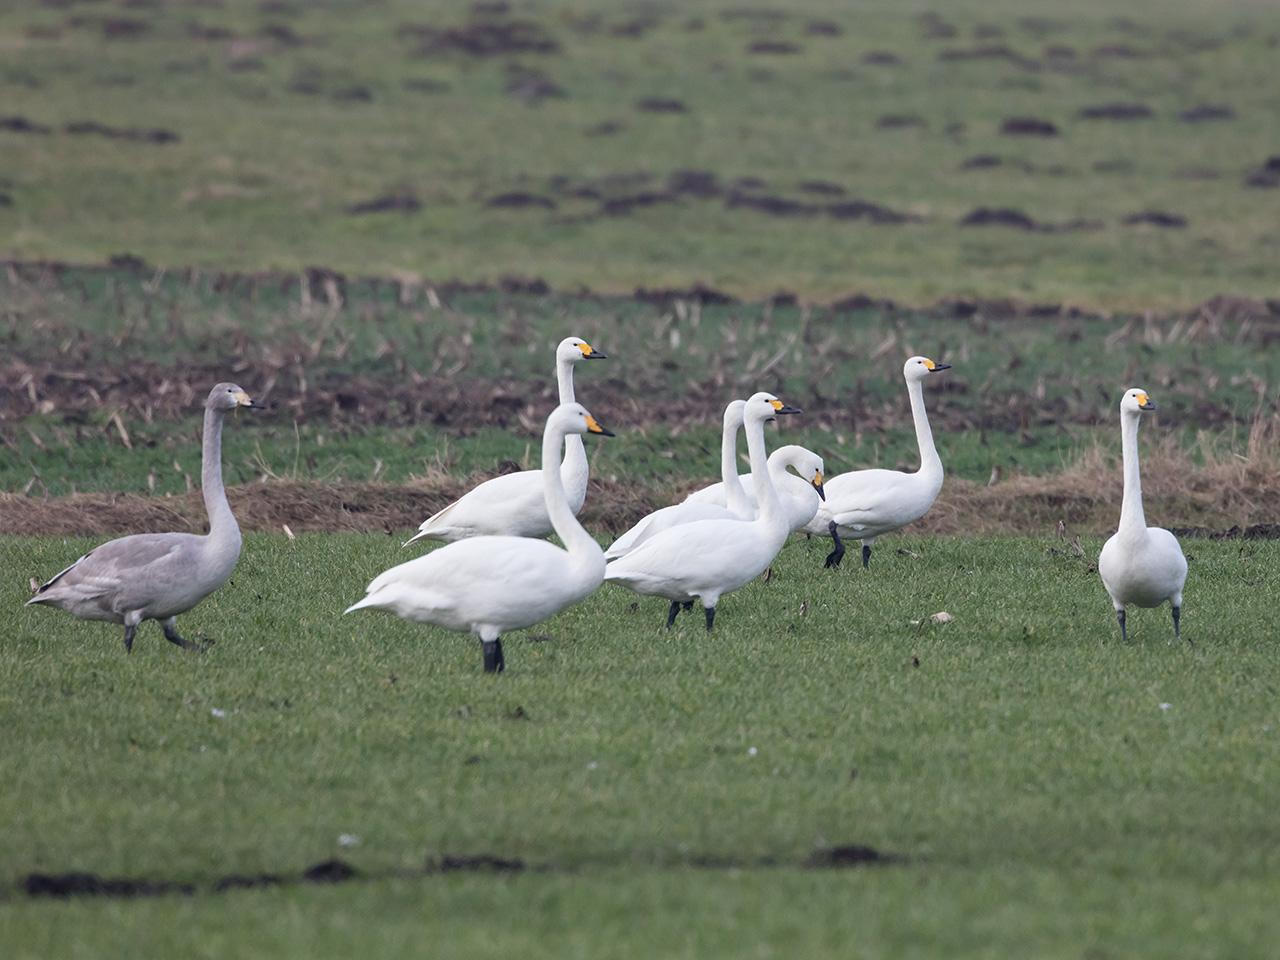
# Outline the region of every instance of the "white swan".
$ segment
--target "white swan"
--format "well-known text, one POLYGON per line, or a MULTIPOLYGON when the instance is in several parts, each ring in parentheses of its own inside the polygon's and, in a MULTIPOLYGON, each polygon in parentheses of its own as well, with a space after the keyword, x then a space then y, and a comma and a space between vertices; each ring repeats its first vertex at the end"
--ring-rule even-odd
MULTIPOLYGON (((417 534, 403 545, 422 539, 453 541, 480 535, 506 535, 524 537, 545 537, 554 530, 545 505, 540 470, 527 470, 495 477, 484 482, 422 523, 417 534)), ((571 434, 565 438, 565 455, 559 467, 571 511, 576 516, 584 504, 588 481, 588 465, 581 437, 571 434)), ((556 370, 560 404, 574 403, 573 366, 580 361, 607 357, 580 338, 568 337, 559 344, 556 353, 556 370)))
POLYGON ((560 404, 549 417, 544 431, 541 472, 545 509, 564 549, 541 540, 509 536, 482 536, 455 542, 385 571, 368 585, 366 596, 343 612, 367 608, 385 609, 404 619, 435 624, 455 631, 469 631, 481 640, 485 672, 501 672, 506 667, 500 638, 504 633, 536 624, 594 592, 602 582, 606 564, 600 547, 578 522, 567 499, 559 466, 563 441, 588 432, 613 437, 578 403, 560 404))
POLYGON ((921 463, 919 470, 911 473, 882 469, 858 470, 832 477, 826 484, 826 499, 805 529, 810 533, 832 536, 834 548, 826 559, 825 567, 839 566, 845 551, 840 534, 861 540, 863 566, 868 567, 873 543, 878 537, 901 528, 919 519, 931 508, 943 484, 944 470, 934 444, 924 405, 922 381, 931 375, 950 368, 950 364, 936 363, 927 357, 915 356, 906 361, 903 372, 907 385, 921 463))
POLYGON ((116 539, 98 546, 44 584, 27 604, 44 604, 66 610, 77 618, 123 624, 125 651, 130 654, 137 626, 145 619, 160 621, 166 640, 185 649, 201 650, 201 645, 182 638, 176 630, 176 616, 190 610, 229 579, 240 554, 242 538, 222 485, 221 436, 226 413, 241 407, 258 407, 238 385, 222 382, 212 389, 205 403, 202 443, 202 495, 211 527, 207 536, 182 533, 139 534, 116 539))
MULTIPOLYGON (((799 445, 784 445, 774 450, 768 457, 769 475, 782 502, 792 533, 805 530, 816 514, 825 495, 824 461, 815 453, 799 445)), ((683 504, 725 504, 725 488, 721 482, 694 492, 687 497, 683 504)), ((755 516, 758 509, 751 475, 740 477, 740 483, 748 503, 751 519, 755 516)))
POLYGON ((1180 638, 1182 595, 1187 573, 1187 562, 1176 538, 1168 530, 1146 526, 1142 498, 1137 433, 1142 412, 1157 409, 1145 390, 1133 387, 1124 393, 1120 405, 1123 463, 1123 497, 1118 531, 1104 544, 1098 560, 1098 571, 1113 602, 1123 641, 1127 641, 1126 608, 1130 604, 1146 608, 1159 606, 1167 600, 1171 603, 1175 640, 1180 638))
MULTIPOLYGON (((721 468, 722 481, 695 492, 680 503, 660 509, 646 516, 614 542, 605 552, 606 560, 613 560, 625 555, 655 534, 674 526, 706 519, 755 519, 758 510, 750 475, 741 478, 736 472, 736 434, 742 423, 742 414, 746 401, 736 400, 726 408, 722 438, 721 468)), ((789 528, 794 532, 803 529, 812 518, 824 493, 822 459, 802 446, 788 445, 776 449, 768 458, 769 473, 787 516, 789 528)), ((772 395, 760 392, 752 397, 766 400, 772 395)))
POLYGON ((770 565, 790 533, 785 513, 768 474, 763 424, 781 414, 801 412, 764 393, 748 401, 743 415, 755 486, 762 500, 759 515, 755 520, 711 519, 676 526, 655 535, 624 556, 607 564, 605 579, 615 581, 638 593, 663 597, 671 601, 666 624, 670 627, 681 607, 699 599, 705 609, 707 631, 712 629, 718 598, 757 577, 770 565))
POLYGON ((721 475, 729 493, 717 504, 677 504, 660 509, 644 517, 616 540, 605 552, 606 561, 622 557, 640 543, 662 530, 681 524, 699 520, 725 518, 752 519, 755 514, 755 506, 748 501, 736 472, 736 444, 738 431, 742 426, 746 401, 734 400, 727 404, 723 418, 721 454, 721 475))

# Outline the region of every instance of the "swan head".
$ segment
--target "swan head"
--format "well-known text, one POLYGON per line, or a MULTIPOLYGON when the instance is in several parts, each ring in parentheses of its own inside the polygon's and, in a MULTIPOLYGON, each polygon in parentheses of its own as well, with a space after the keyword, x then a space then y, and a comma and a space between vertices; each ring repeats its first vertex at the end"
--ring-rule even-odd
POLYGON ((243 388, 233 383, 224 382, 216 385, 211 391, 206 402, 206 408, 224 413, 243 407, 261 409, 262 405, 254 402, 243 388))
POLYGON ((561 341, 557 348, 557 362, 577 362, 582 360, 607 358, 606 354, 593 348, 588 342, 579 337, 571 336, 561 341))
POLYGON ((907 360, 904 366, 904 377, 909 381, 922 381, 930 375, 950 368, 951 364, 939 363, 927 357, 921 356, 913 356, 907 360))
POLYGON ((775 420, 777 415, 801 414, 803 410, 785 404, 775 396, 767 392, 758 392, 746 401, 744 409, 744 421, 766 422, 775 420))
POLYGON ((804 447, 796 445, 785 445, 775 449, 769 458, 770 463, 780 463, 784 469, 790 468, 803 480, 812 486, 820 499, 825 500, 824 481, 824 462, 820 456, 804 447))
POLYGON ((1130 413, 1136 415, 1158 409, 1157 405, 1150 397, 1147 391, 1142 388, 1128 388, 1122 397, 1120 408, 1122 413, 1130 413))
POLYGON ((585 434, 589 433, 604 436, 612 437, 616 435, 602 426, 589 412, 584 406, 578 403, 569 403, 561 405, 555 409, 549 418, 548 423, 549 428, 553 426, 563 430, 567 434, 585 434))
POLYGON ((746 405, 746 401, 742 400, 733 400, 726 407, 723 420, 724 426, 729 429, 736 429, 742 427, 744 420, 744 413, 746 405))

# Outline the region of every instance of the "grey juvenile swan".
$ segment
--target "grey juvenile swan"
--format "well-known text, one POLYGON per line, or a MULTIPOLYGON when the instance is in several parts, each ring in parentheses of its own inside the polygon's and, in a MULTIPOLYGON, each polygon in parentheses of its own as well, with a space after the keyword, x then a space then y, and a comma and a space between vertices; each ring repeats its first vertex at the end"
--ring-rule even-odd
POLYGON ((167 641, 185 649, 201 650, 201 646, 178 635, 175 616, 190 610, 229 579, 241 550, 241 535, 224 491, 221 462, 221 436, 225 414, 240 407, 258 407, 240 386, 222 382, 212 389, 205 404, 202 449, 202 492, 210 524, 208 536, 180 533, 140 534, 112 540, 90 551, 40 587, 27 604, 45 604, 66 610, 77 618, 123 624, 125 652, 131 652, 135 631, 144 619, 160 621, 167 641))

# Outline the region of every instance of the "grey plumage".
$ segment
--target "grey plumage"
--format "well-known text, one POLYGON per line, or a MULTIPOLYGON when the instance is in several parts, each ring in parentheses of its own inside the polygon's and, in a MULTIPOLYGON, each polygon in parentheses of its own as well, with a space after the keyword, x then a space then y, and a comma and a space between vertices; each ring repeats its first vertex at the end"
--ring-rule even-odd
POLYGON ((125 650, 131 651, 135 629, 144 620, 160 620, 167 640, 186 649, 199 647, 178 635, 174 617, 189 610, 227 581, 236 565, 241 547, 241 535, 226 498, 221 469, 221 434, 225 413, 242 406, 256 406, 242 388, 228 382, 215 385, 205 404, 202 450, 202 492, 210 523, 210 534, 203 536, 184 533, 139 534, 116 539, 96 547, 41 586, 27 604, 43 604, 63 609, 80 619, 108 621, 124 625, 125 650))

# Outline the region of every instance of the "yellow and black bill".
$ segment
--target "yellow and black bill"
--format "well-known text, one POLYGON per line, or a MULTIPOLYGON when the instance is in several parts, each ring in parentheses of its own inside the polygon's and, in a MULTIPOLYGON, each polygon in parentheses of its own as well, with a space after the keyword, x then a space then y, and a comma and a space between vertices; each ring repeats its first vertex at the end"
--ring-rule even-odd
POLYGON ((602 436, 613 437, 617 436, 613 432, 605 428, 592 416, 589 414, 586 418, 588 428, 588 432, 602 436))
POLYGON ((585 359, 606 359, 608 355, 601 351, 595 349, 588 343, 585 342, 577 344, 585 359))
POLYGON ((769 402, 774 408, 776 414, 783 415, 800 414, 804 413, 802 409, 785 404, 781 401, 776 399, 769 402))

